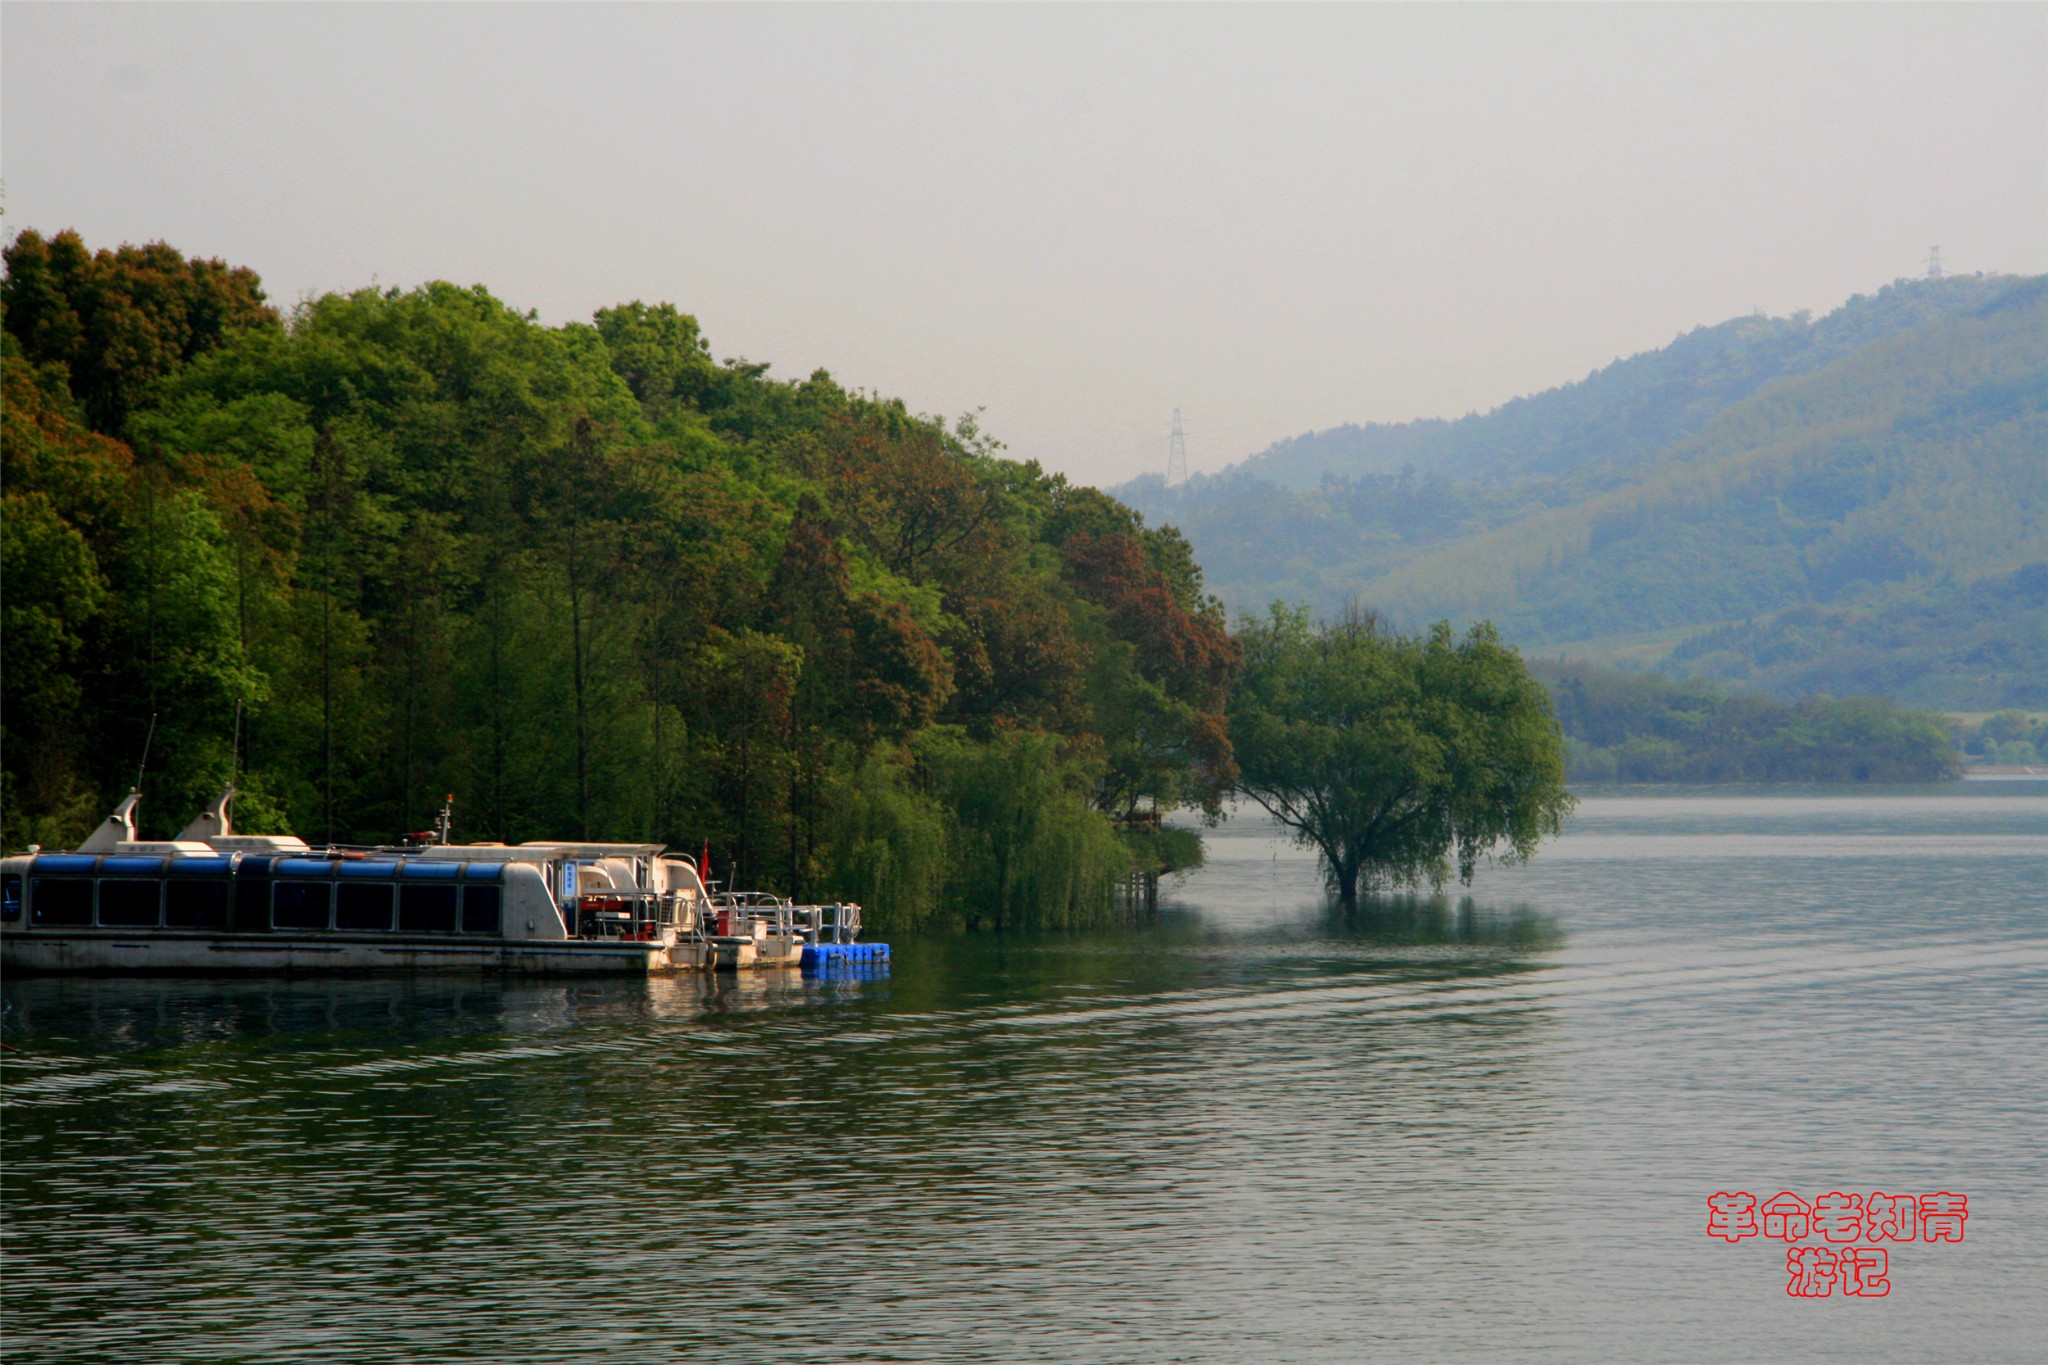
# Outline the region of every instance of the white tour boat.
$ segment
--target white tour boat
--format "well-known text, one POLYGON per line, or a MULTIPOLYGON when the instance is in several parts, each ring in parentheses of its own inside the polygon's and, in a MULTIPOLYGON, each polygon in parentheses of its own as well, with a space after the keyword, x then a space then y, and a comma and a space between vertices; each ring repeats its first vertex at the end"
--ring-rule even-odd
POLYGON ((859 908, 725 903, 716 915, 694 859, 665 853, 665 845, 544 841, 451 845, 445 808, 436 834, 400 846, 316 848, 293 836, 235 834, 231 826, 232 786, 172 841, 137 840, 134 793, 75 851, 28 853, 0 859, 0 967, 10 972, 284 972, 361 970, 657 973, 676 970, 804 964, 846 954, 859 927, 859 908))

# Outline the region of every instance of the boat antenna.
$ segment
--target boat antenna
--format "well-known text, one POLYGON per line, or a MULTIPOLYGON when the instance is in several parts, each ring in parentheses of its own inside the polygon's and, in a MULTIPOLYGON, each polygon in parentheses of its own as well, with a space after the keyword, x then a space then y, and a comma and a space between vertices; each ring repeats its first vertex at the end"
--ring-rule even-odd
POLYGON ((134 785, 134 790, 139 791, 142 784, 150 748, 153 741, 153 736, 158 717, 156 713, 152 713, 143 748, 136 781, 134 785))
POLYGON ((231 750, 229 783, 232 784, 238 772, 239 750, 239 736, 244 702, 238 697, 236 703, 233 732, 231 742, 231 750))
POLYGON ((436 842, 444 847, 449 844, 452 821, 452 813, 453 793, 448 793, 443 806, 436 820, 436 842))

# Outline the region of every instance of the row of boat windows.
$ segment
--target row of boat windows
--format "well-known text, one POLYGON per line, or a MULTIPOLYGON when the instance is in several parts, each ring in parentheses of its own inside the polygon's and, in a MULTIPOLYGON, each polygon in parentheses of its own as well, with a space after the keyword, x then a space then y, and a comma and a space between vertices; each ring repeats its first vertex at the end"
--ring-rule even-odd
MULTIPOLYGON (((494 884, 413 884, 245 879, 156 880, 33 876, 29 880, 28 914, 31 926, 187 929, 250 932, 272 930, 498 934, 501 926, 501 888, 494 884)), ((21 912, 21 877, 8 873, 0 886, 0 919, 19 919, 21 912)))
POLYGON ((503 863, 466 863, 438 860, 391 860, 355 857, 279 857, 250 855, 162 856, 60 853, 36 855, 26 869, 33 875, 106 876, 249 876, 272 875, 296 878, 337 876, 345 879, 453 881, 500 881, 507 870, 503 863))

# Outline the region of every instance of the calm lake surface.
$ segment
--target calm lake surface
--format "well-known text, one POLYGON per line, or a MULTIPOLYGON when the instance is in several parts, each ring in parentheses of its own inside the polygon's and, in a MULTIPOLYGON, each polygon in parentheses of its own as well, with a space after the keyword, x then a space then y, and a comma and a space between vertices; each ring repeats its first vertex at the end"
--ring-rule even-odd
POLYGON ((1468 898, 1383 903, 1348 917, 1321 909, 1313 863, 1247 814, 1212 835, 1210 866, 1173 888, 1156 923, 1090 935, 901 939, 887 979, 814 982, 785 976, 591 984, 339 980, 11 980, 4 985, 4 1334, 8 1361, 703 1361, 2041 1360, 2048 1334, 2048 783, 1982 782, 1893 789, 1589 789, 1568 832, 1527 867, 1484 871, 1468 898), (1965 1241, 1892 1247, 1887 1298, 1788 1298, 1783 1243, 1706 1236, 1706 1197, 1722 1192, 1958 1192, 1969 1199, 1965 1241))

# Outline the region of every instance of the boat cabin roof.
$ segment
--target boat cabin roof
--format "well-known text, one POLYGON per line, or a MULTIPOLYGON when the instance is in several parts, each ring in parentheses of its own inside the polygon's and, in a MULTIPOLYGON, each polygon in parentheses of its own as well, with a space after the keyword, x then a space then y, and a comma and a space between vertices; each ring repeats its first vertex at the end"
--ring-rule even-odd
POLYGON ((652 856, 661 853, 667 846, 662 844, 621 844, 544 841, 530 841, 516 846, 499 844, 429 845, 408 851, 406 856, 419 859, 474 861, 540 861, 555 858, 590 860, 612 857, 652 856))
POLYGON ((662 853, 667 845, 656 843, 635 844, 619 843, 596 843, 535 840, 527 842, 520 847, 531 849, 544 849, 557 856, 590 859, 613 857, 653 856, 662 853))
MULTIPOLYGON (((221 855, 282 855, 318 859, 380 857, 432 862, 527 863, 563 859, 590 862, 658 856, 668 847, 660 843, 602 843, 585 841, 531 840, 515 846, 490 841, 464 845, 438 844, 372 849, 314 848, 298 836, 228 833, 227 807, 234 794, 231 785, 177 839, 147 841, 134 839, 134 810, 141 793, 132 791, 92 836, 72 852, 97 856, 104 854, 166 858, 217 857, 221 855)), ((694 866, 695 860, 678 853, 674 859, 694 866)))
POLYGON ((309 845, 300 837, 288 835, 246 835, 224 834, 207 837, 203 846, 223 852, 260 853, 292 853, 309 851, 309 845))

